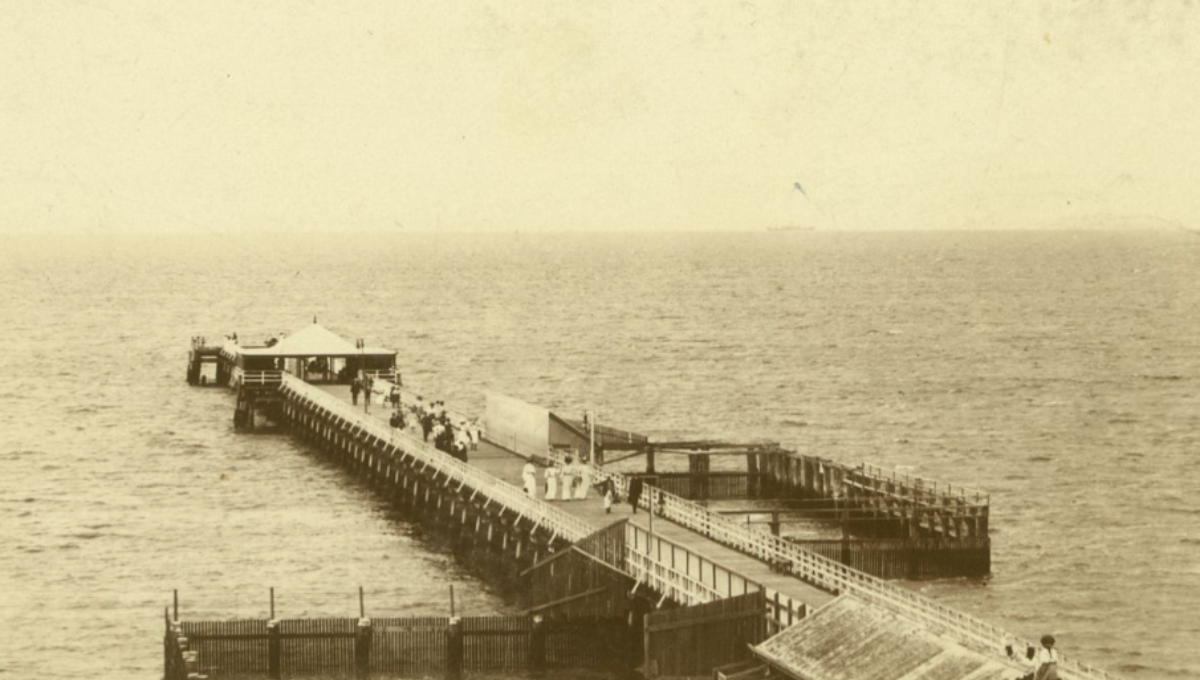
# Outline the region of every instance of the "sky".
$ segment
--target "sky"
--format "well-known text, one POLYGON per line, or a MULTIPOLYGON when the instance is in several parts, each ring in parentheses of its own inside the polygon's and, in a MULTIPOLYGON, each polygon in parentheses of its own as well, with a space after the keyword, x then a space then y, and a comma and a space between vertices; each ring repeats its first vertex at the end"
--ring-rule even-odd
POLYGON ((318 231, 760 230, 786 226, 844 230, 1200 227, 1200 1, 942 2, 860 0, 712 3, 652 0, 600 2, 338 0, 334 1, 6 0, 0 20, 0 233, 197 233, 318 231))

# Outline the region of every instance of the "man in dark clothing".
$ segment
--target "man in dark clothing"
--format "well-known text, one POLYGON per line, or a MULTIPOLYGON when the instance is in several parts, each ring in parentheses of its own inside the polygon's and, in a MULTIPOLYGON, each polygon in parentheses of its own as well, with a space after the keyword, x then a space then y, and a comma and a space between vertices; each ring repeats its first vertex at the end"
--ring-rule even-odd
POLYGON ((432 413, 427 412, 421 419, 420 422, 422 428, 424 441, 428 442, 429 435, 433 427, 433 418, 432 413))
POLYGON ((355 378, 351 383, 352 404, 357 406, 358 400, 358 396, 362 389, 362 385, 359 379, 355 378))
POLYGON ((639 477, 635 477, 630 481, 628 493, 628 500, 632 507, 632 512, 636 514, 640 497, 643 491, 644 481, 639 477))

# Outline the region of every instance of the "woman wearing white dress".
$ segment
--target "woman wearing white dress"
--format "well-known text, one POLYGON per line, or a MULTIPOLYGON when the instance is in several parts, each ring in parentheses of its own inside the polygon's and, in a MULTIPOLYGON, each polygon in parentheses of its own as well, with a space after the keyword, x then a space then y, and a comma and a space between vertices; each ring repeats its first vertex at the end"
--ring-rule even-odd
POLYGON ((575 479, 574 472, 574 466, 569 456, 560 471, 561 480, 560 481, 560 500, 572 500, 572 490, 575 479))
POLYGON ((546 467, 544 474, 546 485, 546 489, 545 500, 550 501, 556 499, 559 477, 559 473, 558 468, 551 464, 546 467))
POLYGON ((589 488, 591 484, 591 473, 590 466, 578 462, 575 466, 575 476, 577 483, 574 494, 575 500, 586 500, 589 492, 589 488))

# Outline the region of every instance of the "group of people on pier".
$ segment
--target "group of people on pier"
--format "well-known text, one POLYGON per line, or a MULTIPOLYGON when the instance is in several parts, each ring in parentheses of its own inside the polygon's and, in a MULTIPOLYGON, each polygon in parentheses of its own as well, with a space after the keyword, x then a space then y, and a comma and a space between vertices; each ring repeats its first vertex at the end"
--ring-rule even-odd
MULTIPOLYGON (((1041 638, 1041 648, 1029 646, 1023 660, 1030 672, 1017 680, 1059 680, 1058 669, 1059 657, 1058 652, 1054 648, 1056 641, 1053 635, 1047 634, 1041 638)), ((1005 648, 1009 657, 1016 660, 1021 660, 1011 644, 1005 648)))
MULTIPOLYGON (((604 479, 594 485, 591 467, 582 460, 576 461, 571 455, 565 458, 562 465, 555 465, 553 453, 550 457, 551 464, 545 467, 543 474, 544 479, 543 498, 547 501, 562 501, 587 500, 590 487, 596 487, 603 501, 606 513, 611 513, 612 507, 617 498, 616 489, 611 479, 604 479)), ((539 493, 538 476, 538 469, 532 460, 527 460, 522 471, 522 486, 526 495, 532 498, 537 498, 539 493)), ((632 496, 635 512, 637 499, 641 492, 642 485, 640 479, 636 479, 633 485, 637 495, 632 496)))
MULTIPOLYGON (((543 472, 545 482, 544 491, 544 499, 548 501, 557 501, 586 500, 592 483, 590 467, 574 460, 573 457, 567 456, 562 466, 548 465, 543 472)), ((537 470, 532 462, 526 462, 522 474, 524 491, 531 497, 537 497, 537 470)))
POLYGON ((372 394, 379 394, 381 403, 391 404, 393 411, 389 419, 390 426, 397 429, 415 431, 419 426, 424 441, 433 443, 436 448, 464 462, 468 461, 469 451, 477 450, 482 434, 482 428, 477 418, 469 422, 462 417, 457 424, 443 401, 426 400, 419 394, 413 404, 404 405, 401 388, 393 383, 388 389, 386 381, 378 392, 374 381, 369 377, 353 379, 351 386, 352 403, 357 404, 360 392, 369 403, 372 394))
POLYGON ((435 447, 464 462, 468 461, 469 451, 477 450, 482 434, 482 429, 477 419, 467 422, 465 418, 456 423, 446 408, 444 401, 425 401, 422 396, 418 395, 415 403, 407 407, 403 407, 400 402, 398 387, 391 393, 395 410, 393 426, 403 428, 409 423, 404 413, 405 408, 409 410, 413 422, 421 428, 423 440, 429 442, 431 438, 435 447))

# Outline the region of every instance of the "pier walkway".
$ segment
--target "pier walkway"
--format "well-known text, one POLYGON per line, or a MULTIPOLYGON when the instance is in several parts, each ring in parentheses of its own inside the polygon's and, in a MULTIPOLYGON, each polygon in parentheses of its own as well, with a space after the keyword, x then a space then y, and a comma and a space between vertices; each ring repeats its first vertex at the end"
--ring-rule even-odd
MULTIPOLYGON (((918 594, 800 548, 785 539, 744 526, 694 503, 649 485, 644 489, 639 508, 655 508, 654 518, 641 511, 631 516, 625 505, 606 515, 600 499, 548 502, 526 496, 517 485, 524 460, 497 447, 484 444, 466 464, 422 441, 419 433, 398 430, 389 426, 390 409, 373 403, 370 415, 352 404, 346 386, 310 384, 286 372, 273 371, 280 417, 302 435, 349 458, 353 465, 413 502, 434 503, 439 514, 478 533, 483 526, 489 542, 496 527, 501 540, 525 561, 530 550, 534 560, 603 532, 605 526, 629 517, 613 566, 646 588, 681 605, 705 604, 760 591, 765 597, 768 618, 783 629, 847 595, 864 604, 870 618, 897 616, 931 635, 948 649, 955 647, 1015 669, 1015 663, 1003 657, 1006 643, 1019 650, 1032 643, 996 626, 944 606, 918 594)), ((1106 672, 1071 659, 1060 658, 1061 678, 1115 678, 1106 672)), ((592 465, 593 479, 609 479, 622 497, 628 497, 628 478, 592 465)))
MULTIPOLYGON (((633 514, 629 503, 615 504, 611 514, 604 512, 602 499, 593 489, 584 500, 559 500, 542 502, 584 522, 594 532, 628 517, 630 524, 658 540, 664 540, 716 565, 718 575, 723 570, 760 585, 774 596, 777 592, 785 610, 787 600, 812 610, 832 600, 834 594, 774 570, 767 563, 737 551, 660 516, 652 518, 646 509, 633 514)), ((479 450, 470 452, 468 464, 507 483, 517 490, 522 488, 521 472, 526 459, 486 440, 479 443, 479 450)), ((342 400, 346 406, 353 408, 349 387, 344 385, 320 385, 319 389, 342 400)), ((368 415, 387 427, 391 408, 373 404, 368 415)), ((411 426, 403 434, 416 440, 421 439, 420 428, 411 426)), ((725 576, 724 590, 717 593, 723 597, 742 593, 728 592, 729 576, 725 576)), ((792 606, 793 620, 801 611, 799 606, 792 606)), ((701 567, 707 577, 711 578, 711 569, 701 567)), ((360 403, 357 407, 360 411, 365 407, 360 403)))

